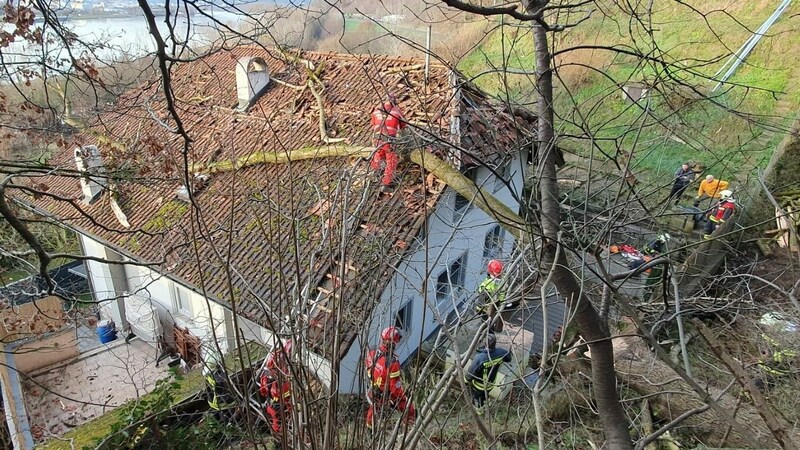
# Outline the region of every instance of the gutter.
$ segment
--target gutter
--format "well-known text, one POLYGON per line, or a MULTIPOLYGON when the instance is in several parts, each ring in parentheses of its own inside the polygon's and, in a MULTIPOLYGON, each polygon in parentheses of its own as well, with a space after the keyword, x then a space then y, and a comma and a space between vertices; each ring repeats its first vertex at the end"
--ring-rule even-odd
POLYGON ((7 374, 7 380, 8 384, 4 386, 3 392, 5 413, 7 422, 11 436, 10 436, 15 450, 25 450, 32 449, 34 445, 24 401, 19 374, 17 370, 13 352, 5 352, 5 366, 1 370, 7 374))

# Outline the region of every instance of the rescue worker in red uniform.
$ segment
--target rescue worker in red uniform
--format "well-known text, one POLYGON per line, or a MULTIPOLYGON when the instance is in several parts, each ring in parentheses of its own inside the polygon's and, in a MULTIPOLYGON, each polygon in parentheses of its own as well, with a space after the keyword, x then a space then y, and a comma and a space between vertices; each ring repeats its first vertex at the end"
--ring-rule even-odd
POLYGON ((716 206, 714 206, 708 214, 705 229, 704 239, 711 239, 711 236, 718 226, 728 220, 735 211, 735 203, 730 190, 724 190, 720 192, 720 199, 716 206))
POLYGON ((400 329, 391 326, 384 329, 381 334, 381 342, 378 348, 370 351, 365 360, 366 371, 369 382, 369 386, 367 390, 367 398, 370 404, 366 417, 367 427, 372 428, 374 424, 375 407, 379 409, 379 415, 384 407, 388 406, 404 414, 407 423, 414 423, 416 416, 415 408, 403 389, 400 378, 401 372, 400 364, 394 352, 395 347, 401 339, 400 329))
POLYGON ((376 151, 371 162, 371 168, 376 171, 380 170, 382 162, 385 162, 385 167, 381 181, 383 190, 387 190, 392 188, 394 184, 394 176, 399 161, 399 157, 392 147, 392 141, 405 126, 405 124, 402 112, 398 106, 395 95, 389 95, 384 103, 380 106, 374 109, 371 116, 371 125, 373 133, 373 138, 376 151))
POLYGON ((270 391, 272 386, 279 378, 286 379, 289 373, 289 360, 292 349, 292 341, 289 340, 284 343, 273 348, 267 356, 264 362, 259 379, 259 391, 262 397, 266 398, 270 398, 270 391))
POLYGON ((272 432, 276 435, 281 435, 285 424, 292 410, 291 395, 291 384, 287 381, 281 382, 273 382, 270 387, 269 398, 266 405, 266 412, 269 418, 270 425, 272 432))

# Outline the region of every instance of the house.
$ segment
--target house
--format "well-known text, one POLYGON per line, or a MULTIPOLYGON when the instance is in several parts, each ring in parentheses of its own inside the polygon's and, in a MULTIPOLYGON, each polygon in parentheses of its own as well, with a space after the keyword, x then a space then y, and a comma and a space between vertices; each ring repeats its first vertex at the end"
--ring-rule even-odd
POLYGON ((509 255, 514 243, 508 233, 471 202, 414 164, 402 164, 397 190, 382 193, 365 157, 329 155, 336 148, 372 149, 369 114, 390 92, 396 95, 408 122, 403 145, 423 148, 444 159, 511 208, 517 211, 531 146, 530 123, 488 97, 444 65, 429 65, 418 59, 305 52, 291 53, 257 47, 239 47, 173 66, 171 73, 174 106, 182 120, 178 124, 168 113, 160 79, 131 90, 60 150, 49 163, 63 170, 37 182, 48 185, 45 194, 20 200, 35 210, 77 231, 86 260, 87 271, 103 316, 149 341, 176 345, 194 362, 251 340, 271 345, 291 336, 304 361, 324 383, 343 393, 360 392, 359 362, 367 347, 377 344, 380 329, 393 323, 402 326, 406 333, 397 353, 403 362, 470 296, 485 275, 486 260, 509 255), (303 152, 319 152, 319 158, 300 159, 293 156, 303 152), (187 161, 193 171, 184 173, 187 161))

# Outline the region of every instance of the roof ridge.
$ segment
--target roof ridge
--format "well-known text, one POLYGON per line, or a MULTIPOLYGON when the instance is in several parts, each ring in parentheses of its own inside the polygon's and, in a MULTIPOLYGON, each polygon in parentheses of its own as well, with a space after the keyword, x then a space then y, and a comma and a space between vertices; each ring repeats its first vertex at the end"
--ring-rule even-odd
MULTIPOLYGON (((411 56, 400 56, 383 54, 369 53, 346 53, 334 51, 321 51, 292 48, 289 52, 295 52, 299 50, 303 56, 308 55, 312 55, 320 57, 333 57, 345 60, 365 60, 379 58, 409 63, 425 63, 425 59, 411 56)), ((275 51, 279 51, 278 47, 270 46, 262 46, 254 44, 244 44, 228 49, 229 53, 240 49, 253 48, 260 50, 275 51)), ((453 68, 444 63, 431 61, 429 66, 441 69, 446 69, 453 70, 453 68)))

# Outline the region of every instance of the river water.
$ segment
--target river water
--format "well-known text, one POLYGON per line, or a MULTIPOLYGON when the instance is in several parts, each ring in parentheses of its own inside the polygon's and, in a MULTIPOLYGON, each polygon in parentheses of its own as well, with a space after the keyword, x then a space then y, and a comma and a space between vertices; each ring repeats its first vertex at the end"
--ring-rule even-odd
MULTIPOLYGON (((140 56, 145 53, 155 51, 155 42, 150 33, 144 17, 129 18, 113 17, 114 18, 67 19, 62 22, 83 40, 93 43, 101 43, 113 53, 119 53, 140 56)), ((249 19, 245 16, 223 11, 213 12, 213 19, 197 14, 190 17, 180 16, 176 22, 174 28, 176 41, 181 43, 185 42, 191 45, 201 45, 206 44, 219 37, 218 32, 221 26, 226 26, 238 31, 249 19)), ((166 38, 170 35, 165 21, 166 17, 156 17, 157 25, 161 34, 166 38)), ((106 56, 110 56, 109 52, 102 52, 106 56)))
MULTIPOLYGON (((70 44, 70 51, 75 58, 85 57, 100 65, 109 64, 118 60, 129 60, 155 51, 155 42, 149 31, 146 20, 142 17, 94 17, 90 18, 70 17, 58 19, 62 26, 76 35, 79 41, 70 44)), ((195 48, 206 46, 220 39, 220 31, 227 27, 237 31, 253 28, 253 19, 246 15, 225 11, 215 10, 195 14, 189 17, 182 15, 171 19, 174 24, 174 32, 171 36, 164 16, 155 17, 157 26, 168 47, 168 53, 172 50, 172 36, 177 44, 179 50, 186 46, 195 48)), ((37 20, 35 26, 42 27, 44 36, 52 38, 39 45, 18 40, 5 48, 0 48, 5 78, 18 76, 23 70, 31 70, 40 73, 42 61, 47 60, 47 66, 61 70, 66 69, 72 64, 62 38, 42 22, 37 20)), ((10 25, 5 24, 2 29, 11 31, 10 25)))

